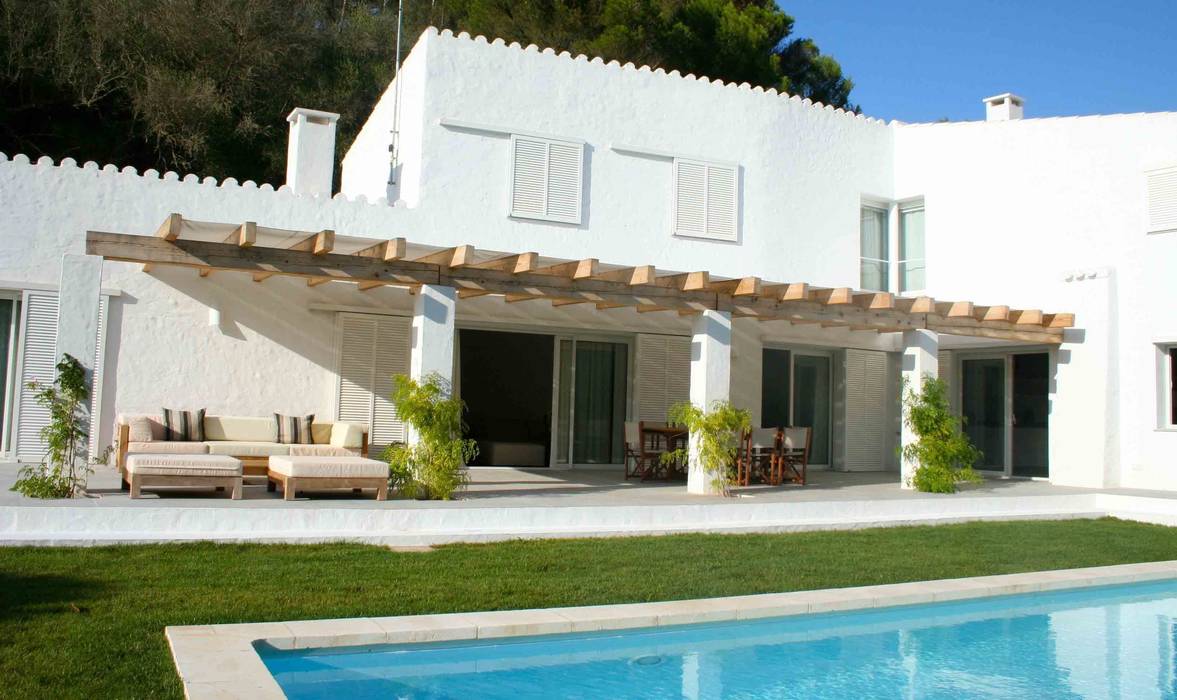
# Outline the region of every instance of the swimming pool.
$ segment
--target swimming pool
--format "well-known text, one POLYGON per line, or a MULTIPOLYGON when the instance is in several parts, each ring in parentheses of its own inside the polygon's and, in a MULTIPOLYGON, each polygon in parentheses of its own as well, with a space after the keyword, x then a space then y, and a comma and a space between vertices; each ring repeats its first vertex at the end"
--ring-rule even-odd
POLYGON ((294 699, 332 697, 429 699, 456 698, 738 698, 752 700, 771 698, 1085 698, 1177 698, 1177 581, 1171 581, 1069 590, 833 614, 806 615, 752 621, 489 640, 289 651, 259 648, 262 659, 287 696, 294 699))

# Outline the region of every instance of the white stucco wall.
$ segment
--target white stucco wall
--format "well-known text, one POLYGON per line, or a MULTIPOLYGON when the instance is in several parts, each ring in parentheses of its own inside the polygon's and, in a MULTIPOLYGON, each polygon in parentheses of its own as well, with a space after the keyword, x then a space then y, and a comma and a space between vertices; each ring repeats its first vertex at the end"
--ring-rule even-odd
POLYGON ((895 126, 895 197, 924 196, 926 205, 928 293, 933 296, 1077 313, 1078 326, 1060 351, 1051 400, 1051 472, 1053 481, 1077 485, 1177 489, 1177 433, 1157 431, 1155 341, 1177 338, 1177 233, 1147 235, 1145 171, 1177 162, 1177 112, 944 124, 895 126))

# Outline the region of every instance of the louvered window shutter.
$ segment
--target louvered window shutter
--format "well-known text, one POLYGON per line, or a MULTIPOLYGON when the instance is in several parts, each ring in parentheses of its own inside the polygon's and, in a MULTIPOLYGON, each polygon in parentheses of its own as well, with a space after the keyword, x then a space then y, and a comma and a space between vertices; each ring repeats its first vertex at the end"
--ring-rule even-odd
POLYGON ((846 405, 845 468, 849 471, 862 471, 881 470, 884 466, 884 451, 887 418, 886 395, 887 374, 885 353, 880 352, 848 349, 846 353, 846 405))
POLYGON ((637 393, 637 419, 645 421, 666 421, 670 407, 689 400, 690 366, 690 341, 688 337, 642 334, 637 337, 637 349, 635 386, 637 393))
POLYGON ((510 214, 515 217, 539 219, 569 223, 581 223, 583 157, 583 145, 569 142, 553 141, 530 137, 512 136, 512 185, 510 214))
POLYGON ((1148 233, 1154 233, 1177 230, 1177 167, 1150 172, 1147 176, 1148 217, 1148 233))
POLYGON ((725 240, 736 240, 738 227, 737 199, 738 185, 738 172, 735 166, 722 165, 679 159, 674 160, 674 233, 678 235, 725 240))
POLYGON ((369 427, 369 450, 371 455, 378 456, 388 444, 405 440, 404 426, 397 415, 391 400, 393 375, 408 373, 410 323, 408 318, 363 314, 340 313, 338 317, 339 337, 338 358, 337 417, 339 421, 363 423, 369 427))
POLYGON ((97 457, 101 448, 99 444, 101 434, 101 413, 104 361, 106 342, 106 332, 109 309, 109 297, 104 295, 100 297, 95 356, 93 363, 91 394, 89 438, 89 449, 91 457, 97 457))
POLYGON ((51 384, 55 377, 55 362, 58 303, 57 294, 26 291, 23 296, 20 338, 21 348, 17 413, 16 445, 15 450, 18 461, 40 463, 44 457, 45 447, 40 435, 41 430, 49 423, 49 412, 35 401, 35 392, 28 388, 28 383, 51 384))

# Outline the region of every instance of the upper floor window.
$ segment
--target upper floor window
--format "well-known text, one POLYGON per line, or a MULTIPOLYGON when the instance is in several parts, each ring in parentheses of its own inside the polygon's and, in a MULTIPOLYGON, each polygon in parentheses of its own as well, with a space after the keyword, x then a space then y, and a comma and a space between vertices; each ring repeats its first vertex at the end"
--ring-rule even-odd
POLYGON ((528 136, 512 135, 512 154, 510 216, 576 224, 581 223, 583 160, 583 144, 528 136))
POLYGON ((1158 345, 1159 355, 1158 359, 1159 381, 1159 428, 1177 429, 1177 344, 1158 345))
POLYGON ((889 252, 888 211, 886 207, 868 205, 861 208, 860 236, 860 289, 875 291, 887 291, 889 287, 889 252))
POLYGON ((734 241, 738 239, 738 166, 674 158, 673 231, 675 235, 734 241))
POLYGON ((924 208, 922 203, 911 205, 901 205, 899 211, 899 249, 898 253, 899 275, 899 293, 926 290, 925 267, 925 235, 924 208))
POLYGON ((1150 171, 1146 174, 1147 186, 1148 214, 1148 233, 1157 233, 1177 230, 1177 166, 1150 171))

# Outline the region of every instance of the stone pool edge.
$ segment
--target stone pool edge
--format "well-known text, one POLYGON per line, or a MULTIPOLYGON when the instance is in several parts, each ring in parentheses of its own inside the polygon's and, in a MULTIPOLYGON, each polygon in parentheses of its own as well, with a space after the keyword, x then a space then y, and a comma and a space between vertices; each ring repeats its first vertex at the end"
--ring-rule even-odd
POLYGON ((818 590, 646 603, 408 616, 167 627, 165 633, 187 698, 194 700, 217 698, 285 698, 284 694, 255 649, 255 642, 264 642, 281 650, 483 639, 729 621, 909 605, 1101 585, 1111 585, 1177 578, 1177 560, 1119 565, 818 590))

